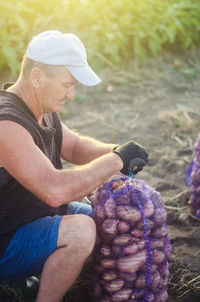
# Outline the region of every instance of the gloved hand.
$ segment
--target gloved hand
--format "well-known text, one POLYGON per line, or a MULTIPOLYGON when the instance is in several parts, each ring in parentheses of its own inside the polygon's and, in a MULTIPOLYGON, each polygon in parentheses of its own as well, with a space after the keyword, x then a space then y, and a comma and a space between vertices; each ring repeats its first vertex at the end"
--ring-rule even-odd
POLYGON ((140 145, 134 141, 132 140, 133 141, 129 141, 124 144, 120 146, 116 146, 113 150, 114 153, 118 154, 121 158, 123 162, 124 165, 120 172, 126 175, 129 175, 130 169, 132 169, 134 174, 136 174, 143 169, 143 168, 148 162, 148 155, 144 148, 140 145))

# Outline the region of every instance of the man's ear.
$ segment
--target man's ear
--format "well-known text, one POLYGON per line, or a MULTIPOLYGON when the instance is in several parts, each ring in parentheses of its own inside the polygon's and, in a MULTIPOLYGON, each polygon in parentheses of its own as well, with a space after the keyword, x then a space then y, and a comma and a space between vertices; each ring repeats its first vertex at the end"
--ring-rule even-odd
POLYGON ((36 67, 35 67, 31 70, 30 75, 30 80, 32 84, 35 88, 38 88, 41 84, 43 76, 43 71, 40 69, 36 67))

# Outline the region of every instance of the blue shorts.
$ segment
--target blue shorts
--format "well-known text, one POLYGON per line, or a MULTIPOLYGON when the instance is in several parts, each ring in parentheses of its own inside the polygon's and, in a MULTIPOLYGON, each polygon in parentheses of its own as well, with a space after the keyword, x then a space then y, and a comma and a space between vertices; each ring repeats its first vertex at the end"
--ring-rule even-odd
MULTIPOLYGON (((49 216, 38 219, 26 224, 18 229, 10 242, 8 247, 0 259, 0 279, 5 280, 10 280, 32 276, 40 274, 42 270, 44 264, 47 259, 53 252, 57 247, 57 240, 59 227, 61 220, 64 217, 56 215, 57 216, 49 216)), ((71 214, 84 214, 90 216, 92 215, 92 210, 90 205, 78 202, 70 202, 70 208, 71 214)))

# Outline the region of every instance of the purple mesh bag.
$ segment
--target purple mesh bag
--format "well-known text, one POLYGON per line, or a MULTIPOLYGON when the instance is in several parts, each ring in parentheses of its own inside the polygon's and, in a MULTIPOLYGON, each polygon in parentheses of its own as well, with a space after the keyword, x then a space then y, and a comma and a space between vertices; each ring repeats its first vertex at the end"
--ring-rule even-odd
POLYGON ((96 192, 92 201, 93 215, 97 228, 97 241, 93 255, 93 274, 91 284, 91 301, 94 302, 154 302, 164 302, 168 299, 167 288, 169 274, 168 265, 168 261, 171 251, 171 247, 169 238, 166 227, 166 223, 167 215, 160 194, 147 185, 144 181, 136 180, 120 175, 111 179, 103 184, 96 192))
POLYGON ((200 219, 200 134, 199 132, 198 137, 195 146, 195 154, 192 162, 193 162, 192 168, 190 176, 190 202, 193 209, 195 213, 196 217, 200 219))

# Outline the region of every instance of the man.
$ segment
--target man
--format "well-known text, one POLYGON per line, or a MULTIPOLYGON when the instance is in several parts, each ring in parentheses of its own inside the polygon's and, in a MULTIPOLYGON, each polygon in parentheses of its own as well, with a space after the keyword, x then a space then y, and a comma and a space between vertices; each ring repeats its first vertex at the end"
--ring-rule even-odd
POLYGON ((127 175, 130 168, 134 168, 135 173, 139 172, 148 161, 148 156, 144 148, 133 141, 128 142, 121 146, 106 144, 88 137, 80 136, 69 129, 60 121, 58 114, 66 99, 73 101, 75 93, 75 87, 78 82, 90 86, 100 84, 100 79, 88 65, 85 49, 79 38, 72 34, 64 34, 58 31, 46 31, 34 37, 29 44, 22 65, 20 75, 16 82, 12 85, 6 84, 0 94, 0 205, 0 279, 12 280, 42 274, 36 302, 56 302, 60 300, 76 279, 81 270, 84 263, 92 251, 95 243, 96 231, 90 205, 74 201, 80 200, 97 188, 107 179, 120 170, 127 175), (61 159, 77 165, 73 168, 62 169, 61 159), (67 215, 69 210, 71 215, 67 215))

